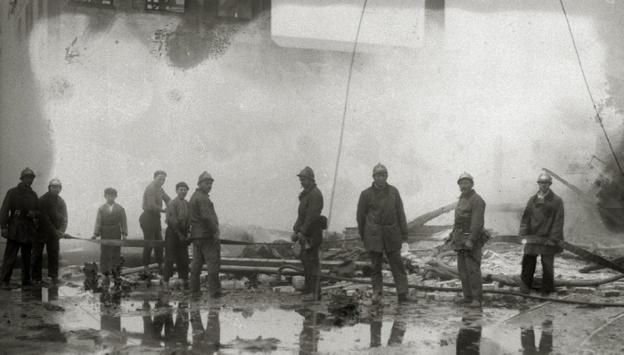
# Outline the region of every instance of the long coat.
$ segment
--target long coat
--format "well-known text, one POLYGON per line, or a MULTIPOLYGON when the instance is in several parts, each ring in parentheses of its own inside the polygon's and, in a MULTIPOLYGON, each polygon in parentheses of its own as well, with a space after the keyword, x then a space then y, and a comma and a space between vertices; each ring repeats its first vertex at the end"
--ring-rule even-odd
POLYGON ((47 238, 59 238, 59 233, 65 233, 67 227, 68 219, 66 203, 60 196, 47 192, 39 200, 41 212, 40 227, 40 231, 43 240, 47 240, 47 238))
POLYGON ((526 241, 524 253, 530 255, 550 255, 558 253, 562 251, 561 247, 553 245, 546 245, 547 241, 557 242, 563 241, 564 237, 563 229, 564 223, 564 207, 562 199, 550 189, 542 199, 537 194, 533 195, 529 200, 522 216, 521 224, 519 230, 519 235, 524 236, 532 236, 526 241))
POLYGON ((458 203, 455 209, 455 215, 453 231, 451 233, 450 245, 455 250, 468 250, 473 249, 466 246, 466 242, 470 240, 474 247, 481 247, 484 241, 484 217, 486 204, 479 194, 477 194, 473 189, 460 196, 458 203))
POLYGON ((39 240, 38 227, 40 214, 38 197, 34 191, 28 186, 23 183, 19 183, 15 188, 10 189, 7 193, 0 209, 0 227, 8 229, 7 239, 16 241, 20 243, 32 243, 39 240))
POLYGON ((321 245, 322 241, 322 227, 320 218, 323 207, 323 197, 321 191, 314 185, 301 192, 299 198, 298 217, 293 227, 293 231, 302 233, 307 239, 311 246, 316 247, 321 245))
POLYGON ((383 188, 379 188, 374 184, 362 192, 359 199, 357 210, 357 221, 359 233, 364 243, 366 250, 375 252, 392 251, 400 250, 402 242, 406 242, 408 233, 404 207, 399 192, 395 187, 388 184, 383 188))
POLYGON ((190 212, 191 234, 191 239, 194 240, 200 239, 215 240, 219 231, 219 222, 212 202, 209 197, 209 194, 199 189, 196 189, 189 202, 190 212))

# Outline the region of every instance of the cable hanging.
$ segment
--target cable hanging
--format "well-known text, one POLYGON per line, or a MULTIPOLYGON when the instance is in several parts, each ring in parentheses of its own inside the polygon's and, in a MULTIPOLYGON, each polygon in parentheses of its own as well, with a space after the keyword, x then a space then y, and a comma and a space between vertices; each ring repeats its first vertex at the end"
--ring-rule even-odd
POLYGON ((569 19, 564 5, 563 0, 559 0, 560 5, 567 24, 568 29, 575 53, 585 86, 594 109, 596 113, 596 117, 608 144, 609 148, 618 168, 619 172, 624 176, 624 171, 622 167, 608 135, 604 126, 603 121, 590 88, 588 82, 582 63, 576 42, 574 37, 569 19))

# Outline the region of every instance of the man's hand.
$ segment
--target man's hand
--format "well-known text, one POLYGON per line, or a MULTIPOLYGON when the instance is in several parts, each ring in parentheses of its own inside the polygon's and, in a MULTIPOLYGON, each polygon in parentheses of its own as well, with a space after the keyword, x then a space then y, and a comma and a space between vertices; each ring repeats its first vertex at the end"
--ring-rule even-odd
POLYGON ((558 241, 550 239, 548 239, 547 241, 546 239, 545 245, 547 246, 551 246, 555 247, 559 245, 558 241))
POLYGON ((402 245, 400 253, 402 257, 409 254, 409 246, 407 242, 403 242, 402 245))
POLYGON ((90 238, 93 240, 97 239, 99 236, 98 235, 94 235, 90 238))
POLYGON ((121 236, 121 240, 126 240, 127 236, 127 234, 126 233, 122 233, 121 236))
POLYGON ((472 241, 470 240, 466 240, 466 242, 464 243, 467 248, 472 249, 474 245, 472 241))
POLYGON ((298 233, 296 232, 294 232, 291 236, 290 238, 292 242, 295 242, 299 240, 298 233))

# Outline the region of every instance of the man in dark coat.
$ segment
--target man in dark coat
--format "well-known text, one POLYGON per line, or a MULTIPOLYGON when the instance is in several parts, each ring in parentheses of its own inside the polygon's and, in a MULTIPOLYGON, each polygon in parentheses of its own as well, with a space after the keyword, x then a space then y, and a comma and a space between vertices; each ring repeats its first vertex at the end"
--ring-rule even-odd
POLYGON ((300 256, 304 269, 305 279, 303 294, 306 301, 320 300, 320 279, 318 279, 320 272, 319 250, 322 242, 323 225, 321 219, 321 213, 323 206, 323 197, 321 191, 316 187, 314 172, 310 167, 305 167, 298 175, 303 190, 299 196, 298 216, 293 228, 292 240, 300 243, 301 247, 300 256))
POLYGON ((191 291, 195 297, 200 296, 200 276, 204 262, 207 264, 208 272, 208 288, 211 297, 218 298, 222 296, 221 285, 219 278, 220 266, 221 259, 219 235, 220 237, 219 222, 213 204, 209 196, 214 180, 208 172, 204 172, 199 176, 198 183, 198 187, 192 196, 189 202, 190 209, 191 233, 190 239, 193 245, 193 259, 191 269, 191 291))
POLYGON ((372 186, 363 191, 360 196, 357 209, 357 221, 359 233, 370 256, 372 267, 373 300, 378 303, 382 298, 383 284, 382 271, 383 253, 385 253, 389 263, 396 286, 399 302, 404 302, 412 300, 408 296, 408 287, 406 271, 401 259, 401 253, 402 244, 407 242, 408 231, 404 208, 399 192, 395 187, 387 183, 388 172, 385 166, 378 164, 373 169, 373 181, 372 186))
POLYGON ((563 251, 558 243, 564 239, 563 231, 564 221, 564 207, 562 199, 551 190, 552 178, 549 174, 543 173, 538 178, 539 191, 529 199, 521 220, 519 235, 524 236, 526 241, 522 263, 522 270, 521 275, 522 283, 521 288, 522 292, 528 293, 532 287, 537 258, 540 254, 543 271, 542 292, 546 294, 554 291, 554 255, 563 251))
POLYGON ((38 231, 39 217, 39 202, 36 194, 31 188, 35 175, 33 171, 29 168, 25 168, 20 175, 21 182, 14 188, 10 189, 7 193, 0 209, 0 222, 1 234, 7 241, 0 276, 4 289, 10 289, 10 282, 13 269, 17 260, 17 253, 21 252, 21 270, 22 286, 29 286, 31 283, 31 273, 30 268, 31 250, 33 242, 37 241, 39 237, 38 231))
MULTIPOLYGON (((168 204, 171 200, 162 187, 165 183, 167 174, 163 170, 159 170, 153 173, 153 180, 146 188, 143 195, 143 201, 142 205, 143 211, 139 219, 140 226, 144 235, 144 240, 162 240, 161 220, 160 213, 166 213, 162 203, 168 204)), ((163 247, 156 247, 146 246, 143 250, 143 264, 145 268, 150 265, 152 251, 154 249, 155 259, 159 266, 159 271, 162 272, 163 254, 163 247)))
POLYGON ((482 282, 481 269, 482 247, 487 238, 484 229, 484 216, 486 204, 482 198, 473 190, 474 182, 473 177, 467 173, 462 173, 458 179, 458 184, 460 188, 461 194, 455 210, 455 217, 454 226, 449 239, 450 246, 457 251, 457 265, 462 285, 464 298, 462 302, 478 308, 481 304, 482 296, 482 282))
POLYGON ((43 249, 46 247, 48 276, 53 284, 58 283, 59 255, 59 239, 63 238, 66 230, 68 221, 67 214, 67 210, 65 202, 59 195, 62 189, 62 185, 60 180, 55 178, 49 182, 48 191, 39 200, 41 213, 40 224, 40 240, 33 244, 32 278, 35 284, 40 284, 42 280, 43 249))
POLYGON ((177 197, 171 200, 167 206, 166 217, 167 227, 165 235, 165 265, 163 275, 163 280, 166 285, 173 274, 173 265, 175 262, 179 278, 183 280, 183 288, 188 289, 189 260, 188 251, 187 236, 190 225, 190 210, 189 203, 185 198, 188 192, 189 186, 184 182, 179 182, 176 186, 177 197))

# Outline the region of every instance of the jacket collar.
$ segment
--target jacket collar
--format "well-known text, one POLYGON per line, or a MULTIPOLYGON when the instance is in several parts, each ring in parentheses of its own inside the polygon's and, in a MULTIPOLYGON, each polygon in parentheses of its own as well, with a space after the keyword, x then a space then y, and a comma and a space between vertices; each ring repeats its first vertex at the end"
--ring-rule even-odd
POLYGON ((309 187, 305 189, 300 193, 299 198, 301 198, 306 195, 311 191, 316 188, 316 183, 312 183, 309 187))
POLYGON ((33 191, 31 187, 29 186, 28 186, 22 182, 20 182, 17 186, 19 189, 29 191, 33 191))
POLYGON ((380 187, 375 184, 375 182, 372 182, 371 186, 373 190, 378 191, 382 191, 387 192, 389 188, 390 185, 387 182, 384 187, 380 187))
POLYGON ((463 198, 467 198, 465 199, 469 198, 475 194, 475 190, 473 189, 469 190, 469 191, 465 193, 461 193, 460 195, 460 199, 463 198))
MULTIPOLYGON (((554 195, 553 191, 550 188, 547 193, 544 196, 544 200, 548 200, 549 201, 553 199, 554 195)), ((534 195, 535 199, 539 199, 539 191, 534 195)))

